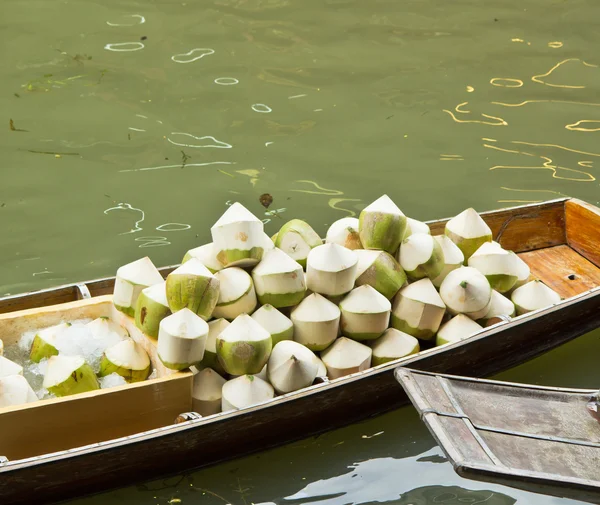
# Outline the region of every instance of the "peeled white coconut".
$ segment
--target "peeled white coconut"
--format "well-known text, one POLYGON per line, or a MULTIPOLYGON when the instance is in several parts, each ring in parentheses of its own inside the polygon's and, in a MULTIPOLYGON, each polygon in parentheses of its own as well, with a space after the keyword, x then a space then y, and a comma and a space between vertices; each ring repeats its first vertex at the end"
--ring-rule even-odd
POLYGON ((325 242, 328 243, 335 243, 351 250, 362 249, 362 245, 359 234, 359 222, 358 218, 349 217, 336 220, 329 228, 327 232, 325 242))
POLYGON ((193 249, 190 249, 185 255, 182 261, 184 263, 193 258, 200 260, 202 264, 204 264, 211 273, 215 273, 223 269, 224 267, 217 258, 217 252, 212 242, 193 249))
POLYGON ((406 218, 407 222, 405 232, 403 238, 403 240, 416 233, 420 233, 431 234, 430 227, 425 223, 408 217, 406 218))
POLYGON ((513 302, 495 290, 493 289, 489 309, 485 315, 480 319, 477 322, 483 326, 488 326, 501 321, 500 316, 513 317, 516 312, 515 306, 513 302))
POLYGON ((447 343, 456 342, 464 339, 483 330, 483 329, 480 325, 464 314, 458 314, 443 325, 439 330, 436 337, 436 346, 442 345, 447 343))
POLYGON ((130 339, 126 339, 106 349, 101 361, 99 376, 103 377, 111 374, 116 373, 122 377, 129 383, 139 382, 147 379, 150 373, 151 367, 150 358, 144 349, 138 344, 130 339))
POLYGON ((174 313, 186 307, 205 320, 209 320, 219 299, 219 281, 198 259, 191 259, 167 275, 166 286, 166 291, 168 303, 171 311, 174 313))
POLYGON ((384 250, 391 254, 396 252, 405 234, 407 221, 405 216, 391 199, 386 195, 384 195, 366 207, 359 215, 359 235, 364 248, 369 249, 384 250))
MULTIPOLYGON (((261 371, 258 373, 254 374, 250 374, 263 380, 269 382, 268 377, 267 368, 267 364, 265 364, 261 371)), ((228 374, 230 379, 236 378, 241 376, 243 375, 238 375, 228 374)))
POLYGON ((126 339, 130 336, 127 329, 111 320, 105 316, 101 316, 86 324, 86 326, 90 331, 93 338, 100 339, 104 339, 107 334, 116 334, 115 340, 118 339, 122 340, 126 339))
POLYGON ((71 326, 71 323, 60 323, 60 324, 43 329, 37 332, 32 343, 30 351, 30 357, 31 361, 38 363, 43 359, 58 354, 56 343, 58 335, 71 326))
POLYGON ((272 340, 269 332, 247 314, 242 314, 235 319, 217 338, 216 344, 217 354, 220 364, 226 372, 233 375, 258 374, 267 362, 272 349, 272 340))
POLYGON ((315 359, 316 355, 306 347, 296 342, 290 340, 286 340, 278 343, 273 349, 267 365, 267 372, 269 381, 280 395, 310 386, 313 382, 317 375, 319 368, 315 359))
POLYGON ((445 229, 445 233, 462 251, 466 261, 483 243, 492 241, 492 233, 490 228, 473 208, 469 208, 447 222, 445 229))
POLYGON ((23 367, 12 361, 0 355, 0 377, 4 377, 12 375, 23 375, 23 367))
POLYGON ((118 310, 134 318, 134 316, 137 299, 143 289, 163 281, 161 274, 148 257, 144 257, 131 263, 122 266, 117 270, 113 295, 113 303, 118 310))
POLYGON ((371 365, 372 351, 370 347, 345 337, 341 337, 329 347, 321 353, 321 358, 327 368, 328 378, 334 379, 368 369, 371 365))
POLYGON ((472 254, 468 261, 468 265, 475 268, 485 275, 489 282, 492 288, 500 293, 504 293, 512 289, 518 279, 518 275, 520 268, 516 255, 490 243, 486 242, 472 254))
POLYGON ((375 289, 369 285, 364 285, 354 289, 340 302, 339 306, 341 313, 340 325, 342 333, 345 336, 359 341, 377 339, 388 328, 391 308, 391 304, 389 300, 375 289))
POLYGON ((355 283, 355 286, 370 285, 387 298, 391 299, 407 281, 406 275, 402 268, 393 256, 384 251, 368 250, 356 250, 355 253, 358 258, 355 283))
POLYGON ((238 267, 230 267, 215 273, 215 277, 219 282, 219 298, 216 306, 212 314, 216 318, 224 318, 229 320, 233 320, 239 315, 243 313, 251 314, 257 306, 257 298, 253 282, 251 276, 244 270, 238 267))
POLYGON ((464 265, 464 255, 459 247, 450 239, 446 235, 433 236, 442 249, 444 265, 440 274, 432 280, 435 287, 439 288, 445 277, 452 271, 464 265))
POLYGON ((252 270, 252 276, 259 301, 263 305, 268 304, 278 308, 295 306, 305 297, 306 285, 302 266, 279 248, 274 248, 266 253, 261 262, 252 270))
POLYGON ((92 368, 86 363, 84 358, 80 356, 71 356, 57 355, 49 358, 47 367, 43 382, 43 387, 58 397, 64 396, 96 390, 100 388, 97 378, 92 368))
POLYGON ((521 315, 538 309, 545 308, 558 303, 561 301, 561 297, 558 293, 547 286, 541 280, 533 280, 520 287, 513 292, 511 296, 511 300, 515 305, 517 314, 521 315))
POLYGON ((167 368, 175 370, 183 370, 202 361, 209 331, 209 326, 204 320, 189 309, 185 308, 161 320, 160 325, 157 350, 160 359, 167 368))
POLYGON ((38 397, 25 378, 21 375, 10 375, 8 376, 0 377, 0 408, 19 405, 37 401, 38 397))
POLYGON ((230 266, 251 267, 257 264, 262 258, 265 245, 263 223, 240 203, 237 202, 230 206, 227 210, 211 228, 211 232, 217 260, 226 267, 230 266))
POLYGON ((352 290, 355 282, 358 258, 355 252, 339 245, 330 243, 318 246, 311 250, 307 259, 307 286, 312 292, 334 297, 342 295, 352 290))
POLYGON ((391 325, 398 330, 423 340, 431 340, 437 332, 447 308, 429 278, 424 278, 401 289, 394 299, 392 308, 391 325))
POLYGON ((166 293, 166 281, 162 281, 141 291, 136 304, 135 321, 136 326, 145 334, 154 338, 158 338, 159 327, 160 321, 171 314, 166 293))
POLYGON ((430 235, 422 233, 414 233, 402 242, 398 254, 400 264, 408 277, 413 280, 417 280, 426 277, 433 279, 437 277, 441 272, 444 266, 444 258, 442 249, 439 243, 430 235))
POLYGON ((513 287, 513 289, 519 288, 528 282, 530 277, 530 268, 527 263, 523 260, 515 253, 511 251, 510 253, 515 256, 515 260, 517 264, 517 281, 513 287))
POLYGON ((317 293, 313 293, 304 299, 298 306, 294 308, 291 314, 291 319, 294 325, 294 340, 305 346, 313 351, 319 351, 328 347, 338 336, 340 317, 340 309, 336 305, 317 293))
POLYGON ((484 316, 488 312, 491 299, 492 290, 489 282, 485 276, 478 270, 472 267, 461 267, 449 273, 440 286, 440 295, 451 314, 457 314, 462 313, 474 319, 478 319, 484 316))
POLYGON ((223 385, 227 382, 224 378, 211 368, 205 368, 195 374, 193 379, 192 400, 192 405, 193 411, 198 413, 203 416, 209 416, 221 412, 222 392, 223 385))
POLYGON ((266 330, 270 333, 273 346, 274 346, 279 342, 285 340, 292 340, 294 335, 294 330, 292 321, 286 316, 274 307, 268 304, 261 307, 253 313, 251 317, 261 325, 266 330))
POLYGON ((200 369, 209 367, 213 369, 218 373, 222 375, 226 373, 222 367, 218 359, 216 349, 216 339, 230 324, 230 322, 222 318, 208 321, 209 332, 206 341, 204 356, 201 362, 196 367, 200 369))
POLYGON ((243 375, 225 383, 222 388, 222 411, 225 412, 231 410, 242 409, 272 399, 275 395, 273 387, 267 382, 253 375, 243 375))
POLYGON ((312 248, 322 245, 323 241, 320 237, 308 223, 298 219, 293 219, 283 225, 276 235, 275 241, 275 247, 280 249, 296 261, 303 267, 306 267, 308 255, 312 248))
POLYGON ((394 328, 389 328, 378 338, 371 343, 372 355, 372 366, 376 366, 391 361, 420 352, 420 346, 418 341, 415 337, 394 328))

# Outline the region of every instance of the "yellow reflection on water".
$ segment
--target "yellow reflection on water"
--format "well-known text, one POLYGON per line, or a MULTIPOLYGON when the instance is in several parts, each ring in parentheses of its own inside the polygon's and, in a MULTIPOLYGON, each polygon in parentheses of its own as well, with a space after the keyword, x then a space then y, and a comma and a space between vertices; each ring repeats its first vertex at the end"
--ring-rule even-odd
POLYGON ((543 74, 538 75, 531 77, 532 81, 552 87, 574 89, 581 89, 587 87, 583 85, 576 85, 556 84, 548 83, 541 79, 542 78, 548 77, 556 70, 561 66, 566 63, 573 61, 581 62, 584 65, 590 67, 597 67, 597 65, 591 64, 577 58, 569 58, 559 62, 554 66, 547 72, 543 74))
POLYGON ((548 42, 548 47, 553 48, 559 48, 563 47, 563 42, 558 41, 548 42))
POLYGON ((327 205, 333 209, 342 211, 347 212, 349 217, 354 217, 357 213, 350 209, 343 208, 338 206, 339 203, 346 201, 357 202, 361 202, 361 199, 341 198, 331 198, 327 205))
POLYGON ((514 88, 518 88, 523 86, 523 81, 519 79, 513 78, 507 78, 495 77, 490 80, 490 83, 494 86, 501 87, 514 88))
POLYGON ((565 128, 569 130, 578 131, 591 132, 600 131, 600 126, 593 128, 589 128, 584 126, 580 126, 581 124, 586 123, 595 123, 600 125, 600 120, 580 120, 575 123, 566 125, 565 128))
POLYGON ((294 182, 296 182, 308 184, 312 185, 317 188, 318 191, 314 190, 300 189, 293 189, 289 191, 298 192, 312 194, 321 195, 334 196, 343 195, 344 193, 338 190, 325 188, 321 186, 316 182, 311 180, 298 180, 294 182))
MULTIPOLYGON (((483 120, 469 119, 461 119, 457 118, 455 114, 451 110, 444 109, 443 111, 449 114, 455 122, 460 123, 476 123, 494 126, 506 126, 509 124, 502 118, 493 116, 481 113, 483 114, 480 115, 486 118, 495 120, 495 122, 487 121, 483 120)), ((465 110, 461 110, 461 108, 470 102, 464 102, 457 105, 454 110, 458 113, 463 114, 469 114, 472 112, 465 110)))
POLYGON ((534 99, 532 100, 527 100, 517 103, 509 103, 493 101, 492 100, 491 104, 498 105, 506 107, 520 107, 532 103, 558 103, 579 105, 600 106, 600 103, 595 103, 585 102, 566 100, 558 100, 540 99, 538 100, 534 99))

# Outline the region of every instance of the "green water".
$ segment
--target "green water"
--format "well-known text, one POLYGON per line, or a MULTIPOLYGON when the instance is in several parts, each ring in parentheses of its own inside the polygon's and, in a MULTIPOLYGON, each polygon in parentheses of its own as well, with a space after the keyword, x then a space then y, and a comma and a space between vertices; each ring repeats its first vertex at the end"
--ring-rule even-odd
MULTIPOLYGON (((211 2, 3 0, 0 4, 0 40, 3 50, 0 108, 5 126, 0 139, 1 295, 114 274, 117 266, 147 254, 159 266, 178 262, 186 250, 210 240, 209 228, 230 202, 238 200, 266 221, 269 235, 291 216, 307 219, 321 234, 333 220, 354 214, 385 191, 409 216, 423 220, 452 215, 470 205, 479 210, 570 195, 598 204, 597 160, 600 129, 600 62, 597 57, 600 3, 589 0, 506 0, 494 3, 463 0, 350 1, 218 0, 211 2), (264 192, 275 198, 268 212, 258 202, 264 192)), ((203 471, 161 491, 159 482, 73 503, 166 503, 175 496, 187 503, 249 503, 314 501, 340 504, 391 501, 402 503, 446 503, 457 490, 424 486, 458 486, 495 492, 493 499, 484 493, 459 497, 463 503, 512 503, 499 492, 525 503, 554 503, 558 500, 459 479, 449 465, 429 456, 441 454, 411 408, 270 452, 203 471)), ((595 333, 530 365, 508 372, 504 377, 548 384, 597 385, 593 355, 600 347, 595 333)))

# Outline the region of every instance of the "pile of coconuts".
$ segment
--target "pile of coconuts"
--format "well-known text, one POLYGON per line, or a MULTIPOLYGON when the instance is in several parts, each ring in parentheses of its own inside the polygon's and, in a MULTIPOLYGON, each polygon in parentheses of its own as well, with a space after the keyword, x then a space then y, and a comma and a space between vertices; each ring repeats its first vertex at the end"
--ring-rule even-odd
POLYGON ((386 194, 361 211, 359 218, 343 218, 330 225, 324 241, 309 224, 297 218, 285 223, 271 239, 264 233, 263 223, 240 203, 233 203, 211 229, 213 242, 186 252, 182 265, 168 275, 165 282, 148 257, 119 268, 114 291, 114 306, 132 317, 143 332, 157 340, 158 355, 165 366, 177 371, 191 367, 195 374, 193 396, 194 410, 204 416, 234 409, 244 408, 309 386, 325 377, 332 380, 418 352, 421 345, 442 345, 466 338, 499 320, 558 303, 559 295, 539 281, 529 281, 530 268, 514 253, 493 242, 491 230, 474 209, 467 209, 447 223, 444 235, 432 236, 427 224, 406 217, 386 194))

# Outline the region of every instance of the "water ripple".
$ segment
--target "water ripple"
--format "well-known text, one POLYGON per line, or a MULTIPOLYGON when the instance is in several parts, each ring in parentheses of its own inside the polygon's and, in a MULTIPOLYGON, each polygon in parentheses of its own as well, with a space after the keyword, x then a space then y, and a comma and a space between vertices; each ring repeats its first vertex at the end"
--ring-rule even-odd
POLYGON ((143 43, 139 42, 124 42, 122 43, 118 43, 106 44, 104 47, 105 50, 116 52, 131 52, 140 50, 145 47, 143 43))
POLYGON ((200 59, 207 55, 211 55, 215 53, 214 49, 208 48, 196 48, 186 53, 182 53, 171 56, 172 61, 179 63, 190 63, 200 59), (194 53, 199 51, 204 51, 200 55, 193 57, 194 53), (180 57, 188 57, 188 56, 193 58, 189 59, 184 59, 180 57))

